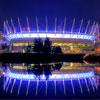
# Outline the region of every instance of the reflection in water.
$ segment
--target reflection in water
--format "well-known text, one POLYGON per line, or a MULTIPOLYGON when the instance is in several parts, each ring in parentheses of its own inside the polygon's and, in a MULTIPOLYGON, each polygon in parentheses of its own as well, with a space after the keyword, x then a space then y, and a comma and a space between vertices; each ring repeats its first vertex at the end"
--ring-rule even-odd
POLYGON ((28 73, 32 73, 36 75, 36 78, 37 76, 40 80, 40 75, 44 74, 47 80, 51 74, 52 75, 51 71, 52 73, 52 70, 60 70, 61 66, 62 68, 62 63, 57 63, 59 64, 36 64, 32 66, 33 65, 29 64, 27 65, 27 69, 28 73))
POLYGON ((21 96, 38 96, 42 97, 47 96, 57 96, 80 95, 84 94, 86 95, 90 93, 94 93, 98 88, 98 86, 95 74, 93 70, 93 68, 89 67, 85 64, 76 63, 72 63, 58 62, 60 63, 38 64, 10 64, 7 70, 6 71, 4 82, 4 88, 3 88, 6 93, 10 95, 21 96), (23 90, 24 88, 24 92, 23 90))
POLYGON ((10 70, 17 72, 16 71, 22 72, 21 71, 21 70, 26 73, 30 74, 34 74, 36 77, 36 78, 40 79, 40 76, 43 75, 46 77, 47 80, 51 74, 52 76, 52 71, 59 71, 61 68, 63 63, 61 62, 59 63, 51 63, 47 64, 49 63, 43 64, 21 64, 15 65, 11 64, 10 66, 10 70))

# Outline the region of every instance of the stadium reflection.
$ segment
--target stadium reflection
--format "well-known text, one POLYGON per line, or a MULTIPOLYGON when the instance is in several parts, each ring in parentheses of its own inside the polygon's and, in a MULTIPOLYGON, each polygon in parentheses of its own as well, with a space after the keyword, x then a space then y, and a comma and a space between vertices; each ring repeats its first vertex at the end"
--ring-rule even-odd
POLYGON ((93 66, 93 64, 79 63, 75 63, 59 62, 55 62, 57 63, 51 62, 53 63, 49 63, 27 64, 26 63, 20 64, 7 64, 2 66, 3 76, 3 83, 4 81, 3 88, 4 94, 7 94, 8 96, 21 97, 66 97, 64 96, 69 97, 74 96, 78 97, 79 95, 82 96, 90 96, 90 94, 92 94, 97 93, 97 92, 99 89, 99 79, 97 67, 93 67, 98 65, 94 64, 93 66), (24 88, 24 92, 23 90, 24 88))

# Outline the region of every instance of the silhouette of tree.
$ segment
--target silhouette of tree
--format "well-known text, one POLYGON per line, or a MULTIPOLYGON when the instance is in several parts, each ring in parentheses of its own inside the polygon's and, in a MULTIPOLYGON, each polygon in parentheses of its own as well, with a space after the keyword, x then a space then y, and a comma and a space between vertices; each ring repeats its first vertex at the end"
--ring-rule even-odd
POLYGON ((46 78, 46 81, 48 79, 50 75, 52 75, 51 71, 51 67, 53 66, 47 64, 45 65, 44 66, 44 71, 43 69, 44 73, 44 74, 46 78))
POLYGON ((34 42, 34 47, 33 52, 42 52, 43 50, 43 42, 41 38, 36 38, 38 39, 34 39, 33 44, 34 42))
POLYGON ((57 53, 62 53, 62 50, 60 46, 56 46, 52 47, 52 53, 56 54, 57 53))
POLYGON ((28 45, 26 48, 26 53, 31 53, 31 45, 28 45))
POLYGON ((28 73, 34 73, 39 80, 40 78, 40 76, 44 74, 47 81, 48 78, 49 80, 49 76, 52 75, 52 71, 56 70, 60 70, 62 66, 63 63, 55 64, 51 65, 53 64, 47 64, 49 63, 45 64, 35 64, 34 66, 30 66, 30 64, 27 65, 27 69, 28 73))
POLYGON ((1 47, 3 50, 8 48, 7 44, 5 43, 6 44, 1 44, 1 47))
POLYGON ((61 63, 55 64, 55 68, 56 70, 60 70, 63 64, 62 61, 61 63))
POLYGON ((52 47, 52 40, 51 42, 49 38, 47 38, 44 40, 43 40, 40 38, 35 38, 33 41, 33 45, 28 45, 26 48, 26 52, 31 52, 29 53, 34 52, 39 53, 43 53, 47 54, 52 53, 56 54, 57 53, 62 53, 61 47, 59 46, 52 47))
POLYGON ((52 43, 49 38, 46 38, 44 42, 43 51, 45 53, 51 53, 51 45, 52 43))

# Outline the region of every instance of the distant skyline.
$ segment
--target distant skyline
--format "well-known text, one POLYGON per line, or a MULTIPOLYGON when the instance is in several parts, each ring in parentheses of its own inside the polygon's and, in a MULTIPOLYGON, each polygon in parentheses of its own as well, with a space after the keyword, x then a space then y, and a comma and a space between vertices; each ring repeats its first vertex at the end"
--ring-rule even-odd
POLYGON ((38 16, 39 17, 50 16, 48 17, 52 16, 51 17, 57 16, 58 17, 62 17, 66 16, 68 18, 72 18, 72 20, 75 16, 76 19, 82 19, 82 18, 86 20, 90 20, 89 19, 93 21, 95 20, 98 21, 100 20, 100 0, 0 0, 0 30, 2 30, 3 21, 6 19, 15 18, 19 17, 24 18, 27 16, 32 17, 38 16))

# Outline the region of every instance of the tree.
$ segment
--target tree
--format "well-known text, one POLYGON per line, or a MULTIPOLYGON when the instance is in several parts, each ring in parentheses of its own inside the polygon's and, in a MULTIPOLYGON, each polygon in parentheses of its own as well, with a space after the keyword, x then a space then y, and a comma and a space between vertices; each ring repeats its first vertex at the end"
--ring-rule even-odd
POLYGON ((36 38, 38 39, 34 39, 33 44, 34 42, 34 47, 33 52, 42 52, 43 50, 43 42, 41 38, 36 38))
POLYGON ((56 54, 57 53, 62 53, 62 50, 60 46, 54 46, 56 47, 52 47, 52 53, 56 54))
POLYGON ((1 44, 1 47, 3 50, 8 48, 7 44, 5 43, 6 44, 1 44))
POLYGON ((26 48, 26 53, 31 53, 31 45, 28 45, 26 48))
POLYGON ((63 63, 56 64, 56 63, 52 65, 52 64, 47 63, 45 64, 36 64, 33 66, 30 64, 26 64, 28 73, 34 73, 38 79, 41 79, 41 77, 39 76, 44 75, 46 80, 49 79, 49 76, 52 75, 52 71, 56 70, 60 70, 62 66, 63 63))
POLYGON ((51 45, 52 43, 49 38, 46 38, 44 41, 43 49, 44 53, 51 53, 51 45))

